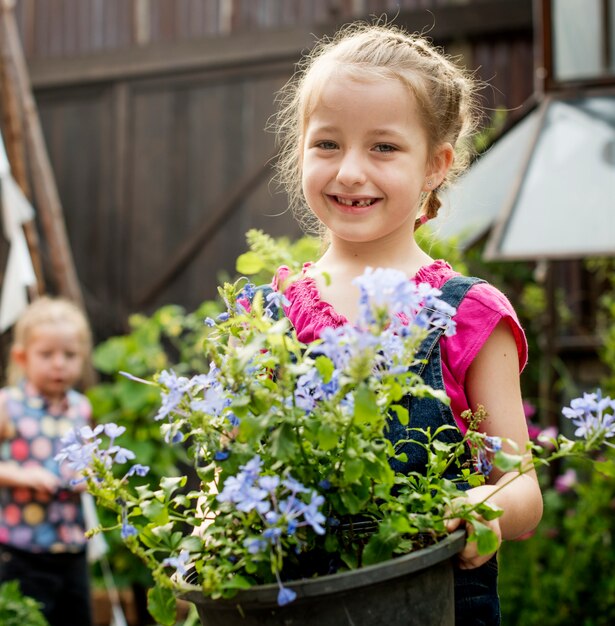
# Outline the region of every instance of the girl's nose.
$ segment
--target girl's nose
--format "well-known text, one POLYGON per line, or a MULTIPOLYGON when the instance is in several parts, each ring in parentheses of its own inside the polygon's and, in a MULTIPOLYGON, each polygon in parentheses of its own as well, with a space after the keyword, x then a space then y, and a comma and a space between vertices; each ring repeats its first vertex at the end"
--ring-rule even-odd
POLYGON ((337 176, 337 181, 347 187, 352 187, 366 183, 365 165, 361 156, 355 151, 347 151, 343 156, 340 163, 337 176))

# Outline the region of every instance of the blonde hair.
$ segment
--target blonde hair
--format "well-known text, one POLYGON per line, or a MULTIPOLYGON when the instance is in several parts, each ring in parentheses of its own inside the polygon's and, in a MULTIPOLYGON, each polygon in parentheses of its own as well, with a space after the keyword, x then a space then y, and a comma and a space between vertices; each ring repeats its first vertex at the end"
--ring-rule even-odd
MULTIPOLYGON (((27 347, 29 341, 34 330, 42 325, 49 324, 70 324, 78 334, 82 348, 85 363, 91 352, 92 346, 92 340, 91 331, 86 316, 78 306, 66 299, 43 296, 32 302, 20 316, 14 327, 11 354, 14 347, 27 347)), ((9 362, 7 376, 8 383, 12 385, 17 383, 23 376, 23 372, 12 357, 9 362)))
MULTIPOLYGON (((308 120, 318 102, 321 91, 333 72, 339 71, 357 78, 392 78, 401 81, 415 97, 432 153, 439 146, 447 142, 453 146, 455 153, 454 162, 441 186, 450 184, 456 175, 467 167, 472 154, 470 138, 478 126, 476 99, 476 83, 469 75, 423 37, 417 34, 411 34, 399 27, 383 23, 355 22, 342 27, 332 38, 324 37, 300 61, 294 75, 278 94, 279 109, 269 126, 277 133, 280 149, 276 166, 276 180, 288 193, 290 206, 297 219, 307 231, 313 231, 316 218, 309 212, 302 190, 301 156, 303 139, 308 120)), ((441 204, 437 194, 438 189, 433 189, 421 198, 421 212, 428 219, 435 217, 441 204)), ((422 222, 417 218, 417 227, 422 222)), ((323 230, 320 224, 316 231, 323 230)))

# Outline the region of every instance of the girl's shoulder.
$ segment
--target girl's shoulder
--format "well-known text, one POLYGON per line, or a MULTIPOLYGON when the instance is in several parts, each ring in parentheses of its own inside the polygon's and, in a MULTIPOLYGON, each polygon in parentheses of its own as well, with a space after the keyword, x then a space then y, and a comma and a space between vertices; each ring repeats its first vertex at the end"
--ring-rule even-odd
MULTIPOLYGON (((443 338, 444 349, 458 380, 463 380, 467 369, 500 321, 506 323, 515 341, 517 349, 520 372, 525 367, 528 357, 528 348, 526 336, 515 310, 506 295, 495 286, 485 281, 480 281, 472 284, 458 306, 454 319, 456 323, 456 333, 450 337, 443 338)), ((460 274, 453 272, 439 285, 431 285, 440 289, 451 278, 460 274)))
POLYGON ((331 304, 322 299, 315 280, 309 273, 312 263, 305 263, 299 272, 294 272, 286 266, 282 266, 277 269, 271 284, 272 288, 285 296, 284 312, 293 325, 299 340, 308 343, 318 337, 323 328, 343 325, 347 320, 341 315, 337 313, 331 304))

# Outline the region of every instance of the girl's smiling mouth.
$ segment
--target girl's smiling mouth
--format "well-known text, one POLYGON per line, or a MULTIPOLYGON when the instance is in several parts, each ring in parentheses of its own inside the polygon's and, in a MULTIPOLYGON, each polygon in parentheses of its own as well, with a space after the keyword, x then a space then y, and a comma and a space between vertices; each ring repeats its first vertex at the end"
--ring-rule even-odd
POLYGON ((355 213, 359 212, 372 206, 378 201, 378 198, 351 198, 335 195, 328 196, 343 210, 355 213))

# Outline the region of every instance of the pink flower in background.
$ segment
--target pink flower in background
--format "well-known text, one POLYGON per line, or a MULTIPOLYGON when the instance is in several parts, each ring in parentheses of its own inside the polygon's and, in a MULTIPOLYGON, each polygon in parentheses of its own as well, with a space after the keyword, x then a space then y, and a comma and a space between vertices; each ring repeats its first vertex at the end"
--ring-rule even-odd
POLYGON ((523 408, 525 416, 529 421, 536 413, 536 408, 534 404, 527 400, 523 400, 523 408))
POLYGON ((556 490, 560 493, 566 493, 570 491, 578 481, 577 474, 574 469, 568 469, 562 474, 557 477, 554 484, 556 490))

